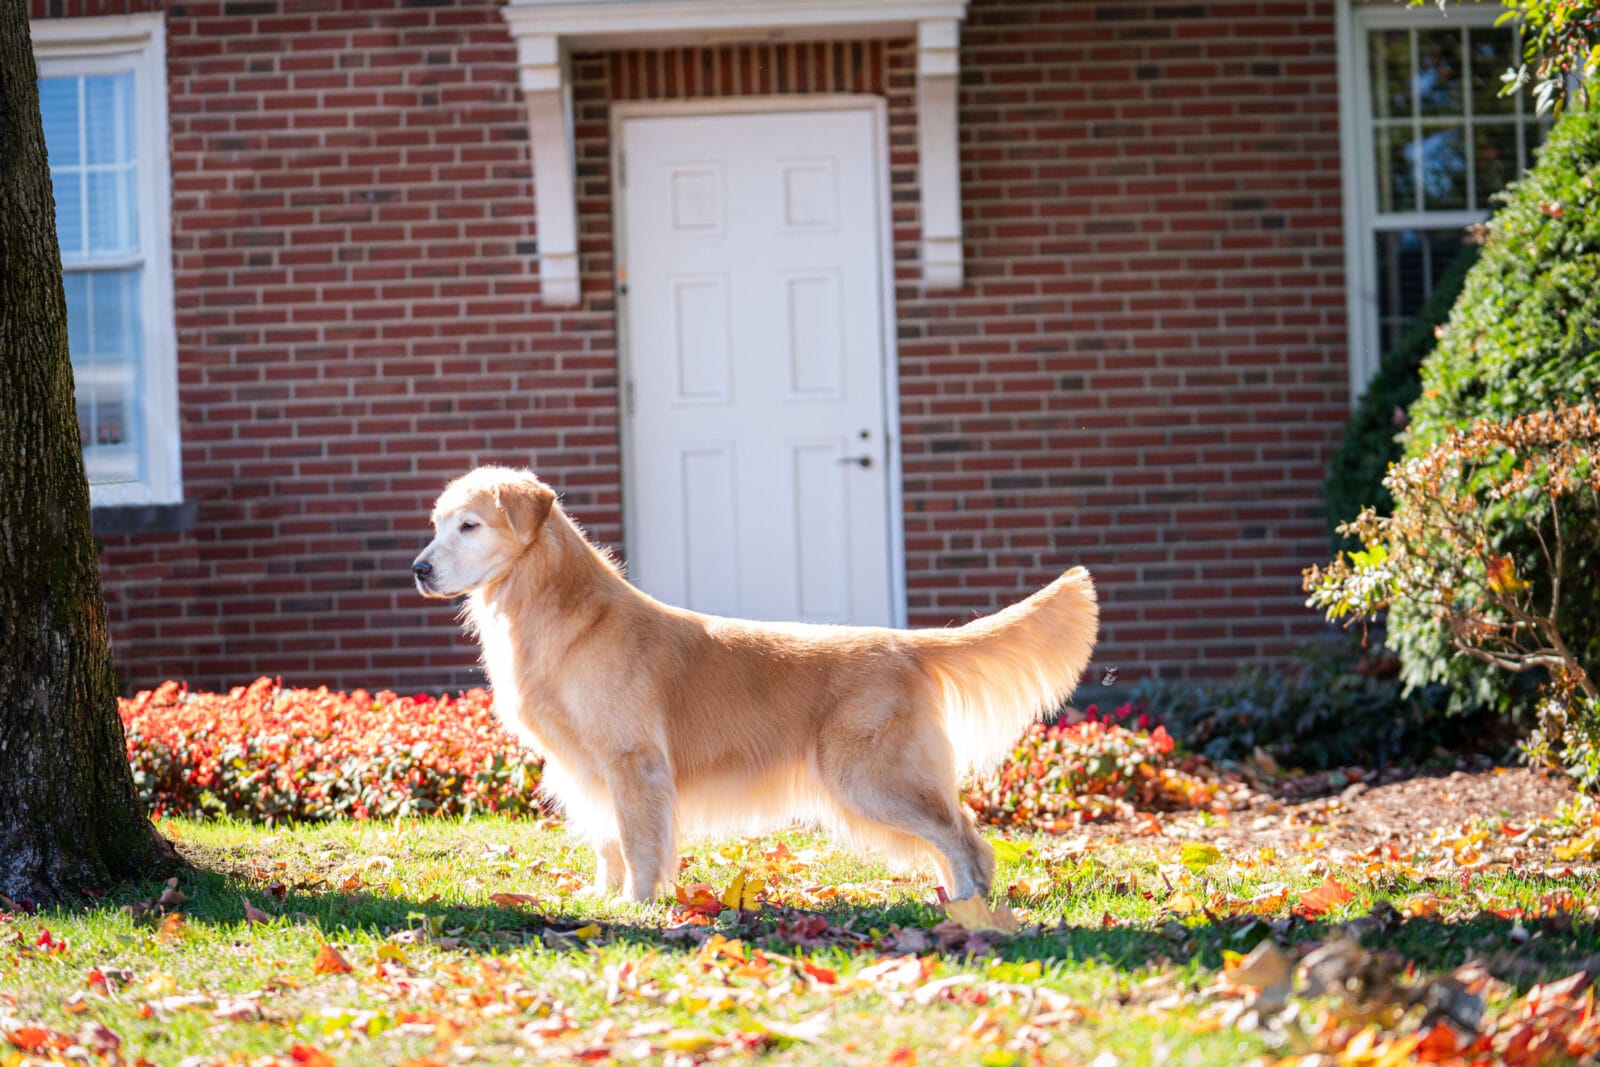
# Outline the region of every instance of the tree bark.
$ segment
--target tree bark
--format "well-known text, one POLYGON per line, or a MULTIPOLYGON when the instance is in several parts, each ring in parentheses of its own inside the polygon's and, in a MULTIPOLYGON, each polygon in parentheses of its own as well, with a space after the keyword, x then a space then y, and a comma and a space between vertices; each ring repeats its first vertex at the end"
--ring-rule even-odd
POLYGON ((54 207, 40 112, 37 79, 24 0, 0 0, 0 892, 14 901, 44 901, 155 873, 176 861, 175 852, 155 831, 139 804, 126 755, 89 510, 89 494, 78 431, 54 207))

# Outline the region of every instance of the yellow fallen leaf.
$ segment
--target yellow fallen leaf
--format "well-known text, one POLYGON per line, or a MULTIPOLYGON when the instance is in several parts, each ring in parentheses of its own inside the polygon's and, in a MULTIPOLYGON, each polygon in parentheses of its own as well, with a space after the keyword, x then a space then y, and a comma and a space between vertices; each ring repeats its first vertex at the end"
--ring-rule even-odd
POLYGON ((721 903, 727 908, 735 910, 753 912, 760 910, 761 906, 759 896, 766 888, 764 881, 750 878, 748 870, 741 870, 721 897, 721 903))
POLYGON ((992 910, 983 898, 977 894, 944 904, 946 913, 950 919, 969 931, 994 931, 1007 934, 1016 932, 1021 927, 1010 908, 1002 902, 997 909, 992 910))
POLYGON ((1282 999, 1286 999, 1290 990, 1294 964, 1293 960, 1271 940, 1263 940, 1246 956, 1224 961, 1224 974, 1233 984, 1251 988, 1260 992, 1277 991, 1282 999))
POLYGON ((409 963, 408 958, 403 950, 395 945, 386 943, 379 946, 376 951, 376 957, 380 960, 388 960, 405 965, 409 963))
POLYGON ((1566 862, 1579 859, 1584 859, 1600 852, 1600 833, 1592 831, 1569 844, 1554 846, 1553 853, 1557 859, 1566 862))
POLYGON ((1180 889, 1173 892, 1166 901, 1164 905, 1166 909, 1176 914, 1185 915, 1200 911, 1203 906, 1201 901, 1187 890, 1180 889))
POLYGON ((589 940, 599 936, 602 931, 602 927, 597 923, 591 922, 572 931, 572 935, 582 940, 589 940))
POLYGON ((658 1047, 665 1050, 688 1053, 696 1053, 703 1052, 716 1046, 718 1042, 715 1036, 705 1032, 681 1030, 672 1030, 656 1041, 658 1047))

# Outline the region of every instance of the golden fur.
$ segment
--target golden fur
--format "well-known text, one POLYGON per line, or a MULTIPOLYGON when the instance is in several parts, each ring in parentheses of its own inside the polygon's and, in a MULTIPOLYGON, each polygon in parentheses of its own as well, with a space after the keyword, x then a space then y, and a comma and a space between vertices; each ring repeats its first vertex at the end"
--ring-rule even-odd
POLYGON ((1029 723, 1054 710, 1070 695, 1091 655, 1098 620, 1095 594, 1088 572, 1076 567, 1024 601, 958 628, 911 631, 869 627, 761 623, 708 616, 662 604, 631 585, 556 503, 555 493, 527 471, 484 466, 450 483, 431 516, 437 534, 412 567, 421 592, 438 598, 466 594, 465 620, 478 639, 502 720, 545 759, 544 784, 598 856, 595 888, 645 900, 675 881, 677 836, 686 831, 750 831, 798 820, 820 822, 859 845, 908 861, 932 853, 951 899, 989 893, 994 855, 957 803, 957 774, 998 762, 1029 723))

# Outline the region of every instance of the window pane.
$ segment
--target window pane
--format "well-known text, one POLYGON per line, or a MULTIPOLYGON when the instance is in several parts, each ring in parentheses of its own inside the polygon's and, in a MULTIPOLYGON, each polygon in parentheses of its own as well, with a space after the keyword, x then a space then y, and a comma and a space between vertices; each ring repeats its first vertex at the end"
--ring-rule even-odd
POLYGON ((1516 101, 1514 97, 1500 95, 1502 75, 1514 64, 1512 31, 1508 28, 1477 28, 1469 31, 1471 54, 1472 104, 1474 114, 1480 116, 1507 115, 1516 114, 1516 101))
POLYGON ((1383 212, 1412 211, 1418 207, 1415 183, 1415 148, 1409 127, 1382 127, 1376 131, 1378 173, 1377 178, 1378 210, 1383 212))
POLYGON ((52 175, 56 209, 57 238, 64 260, 82 259, 86 253, 83 211, 83 182, 81 172, 73 170, 55 170, 52 175))
POLYGON ((89 294, 88 295, 89 275, 81 272, 67 271, 62 275, 67 309, 67 323, 70 356, 75 362, 90 355, 89 294))
POLYGON ((1373 117, 1378 118, 1410 118, 1412 111, 1410 88, 1411 80, 1410 57, 1410 32, 1405 29, 1371 33, 1370 41, 1373 117))
POLYGON ((1425 117, 1463 115, 1461 34, 1457 28, 1422 32, 1418 33, 1418 68, 1415 84, 1421 114, 1425 117))
POLYGON ((1476 207, 1488 210, 1493 208, 1492 197, 1518 175, 1517 127, 1514 123, 1478 124, 1474 131, 1474 162, 1476 173, 1476 207))
POLYGON ((1410 230, 1379 232, 1378 236, 1378 289, 1381 340, 1384 350, 1392 346, 1432 292, 1438 280, 1464 246, 1464 233, 1457 228, 1429 231, 1410 230))
POLYGON ((84 86, 84 110, 87 163, 91 165, 125 165, 134 161, 133 96, 133 76, 130 71, 115 75, 86 77, 82 79, 84 86))
POLYGON ((92 336, 90 352, 94 357, 137 361, 140 330, 139 277, 136 271, 93 272, 89 277, 89 298, 92 336))
POLYGON ((1543 121, 1527 123, 1524 130, 1524 141, 1525 157, 1523 163, 1524 170, 1534 165, 1534 151, 1542 144, 1549 131, 1550 123, 1547 119, 1543 121))
POLYGON ((141 271, 120 271, 67 271, 63 278, 68 307, 69 347, 72 353, 80 431, 91 483, 139 480, 142 476, 140 455, 143 430, 139 404, 142 356, 141 271))
POLYGON ((44 78, 39 83, 41 108, 49 162, 52 167, 75 166, 80 162, 80 135, 79 78, 44 78))
POLYGON ((122 257, 137 254, 136 216, 134 211, 133 170, 91 170, 88 175, 88 253, 90 257, 122 257))
POLYGON ((1468 200, 1466 178, 1467 167, 1462 126, 1441 127, 1424 127, 1422 140, 1417 145, 1422 157, 1423 210, 1452 210, 1465 208, 1468 200))

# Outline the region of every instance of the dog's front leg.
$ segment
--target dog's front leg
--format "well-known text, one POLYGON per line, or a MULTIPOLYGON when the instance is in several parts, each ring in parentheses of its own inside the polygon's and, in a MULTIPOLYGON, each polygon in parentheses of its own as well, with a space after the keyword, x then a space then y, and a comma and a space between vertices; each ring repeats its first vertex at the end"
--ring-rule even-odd
POLYGON ((615 809, 625 871, 622 893, 633 901, 648 901, 674 877, 677 872, 666 870, 668 859, 675 851, 675 787, 666 758, 661 752, 650 750, 633 750, 617 760, 607 771, 607 782, 615 809))

